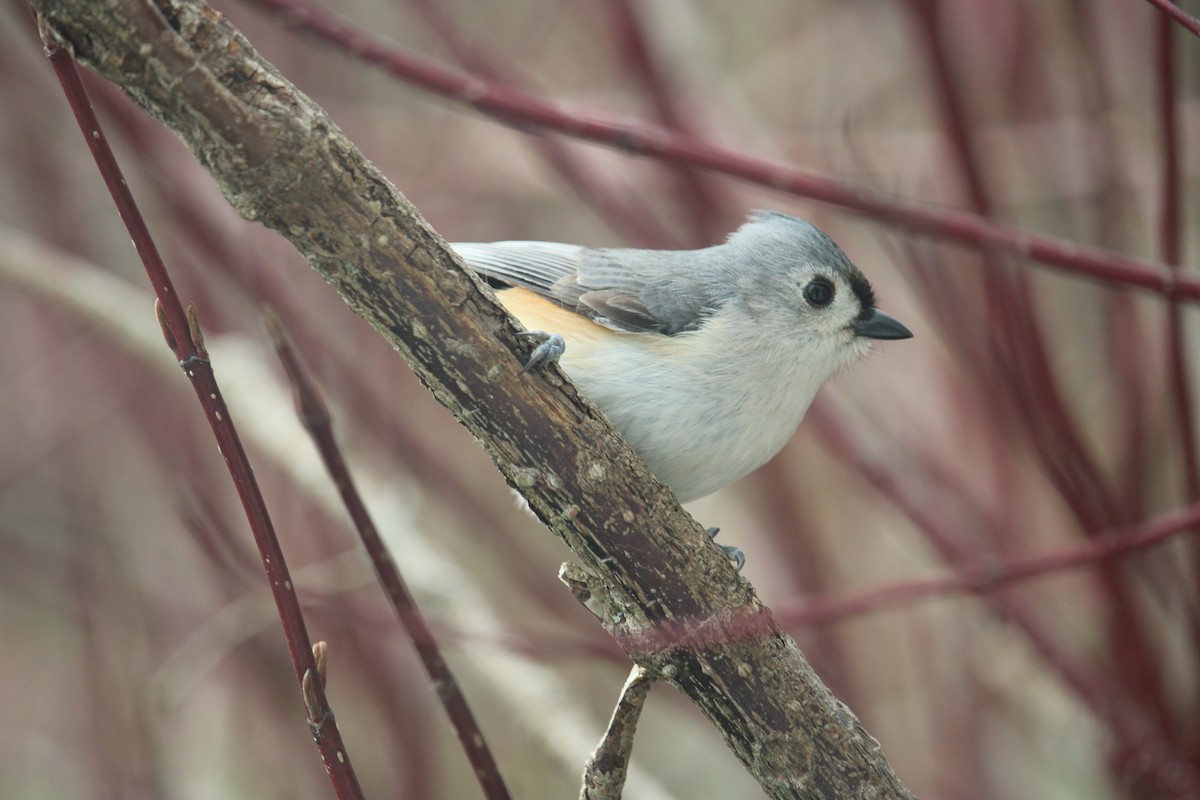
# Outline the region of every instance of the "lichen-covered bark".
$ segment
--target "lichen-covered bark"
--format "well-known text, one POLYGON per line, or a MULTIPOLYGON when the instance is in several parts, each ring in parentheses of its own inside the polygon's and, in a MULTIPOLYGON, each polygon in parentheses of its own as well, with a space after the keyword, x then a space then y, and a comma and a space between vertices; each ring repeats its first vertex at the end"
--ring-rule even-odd
POLYGON ((224 18, 201 2, 169 0, 33 0, 48 24, 86 66, 123 87, 141 106, 177 133, 218 181, 232 204, 247 218, 261 222, 287 238, 354 309, 396 348, 426 385, 478 439, 507 478, 588 569, 571 571, 572 585, 636 661, 689 696, 719 728, 731 747, 772 798, 896 798, 909 796, 859 722, 814 676, 793 641, 780 633, 754 594, 667 490, 652 477, 607 421, 554 369, 536 376, 517 376, 528 349, 509 319, 400 194, 354 147, 318 107, 274 70, 224 18))

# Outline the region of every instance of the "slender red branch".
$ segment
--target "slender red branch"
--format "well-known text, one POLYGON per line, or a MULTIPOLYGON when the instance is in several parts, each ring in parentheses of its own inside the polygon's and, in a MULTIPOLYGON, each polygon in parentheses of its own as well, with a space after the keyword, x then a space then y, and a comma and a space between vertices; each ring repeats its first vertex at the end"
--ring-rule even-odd
MULTIPOLYGON (((572 151, 562 139, 550 137, 532 137, 531 145, 577 195, 603 219, 633 241, 643 246, 661 248, 680 244, 656 218, 649 204, 633 191, 619 191, 585 160, 572 151)), ((471 72, 496 82, 520 87, 527 82, 511 64, 501 64, 477 44, 467 42, 445 11, 444 5, 437 0, 408 0, 408 4, 418 12, 458 62, 471 72)))
POLYGON ((91 106, 74 59, 67 48, 61 47, 39 18, 39 26, 45 50, 87 144, 146 270, 157 299, 156 310, 169 344, 193 386, 227 466, 249 522, 271 588, 315 740, 338 799, 351 800, 364 797, 325 695, 323 670, 319 669, 282 551, 252 469, 218 385, 204 345, 194 307, 185 310, 176 293, 170 277, 91 106))
MULTIPOLYGON (((1158 107, 1162 140, 1161 176, 1162 182, 1159 215, 1160 247, 1164 263, 1178 273, 1182 270, 1183 210, 1180 132, 1175 86, 1176 59, 1173 38, 1174 27, 1168 16, 1160 16, 1157 28, 1157 71, 1158 107)), ((1183 331, 1182 309, 1176 302, 1167 307, 1167 333, 1169 381, 1180 431, 1185 496, 1190 500, 1200 499, 1200 455, 1197 451, 1196 423, 1190 378, 1188 350, 1183 331)))
POLYGON ((861 615, 890 610, 925 599, 958 593, 989 594, 1027 580, 1051 577, 1073 570, 1092 566, 1102 561, 1118 559, 1166 543, 1176 536, 1200 525, 1200 502, 1165 514, 1131 528, 1099 532, 1083 543, 1033 555, 990 563, 965 564, 956 567, 954 574, 930 580, 903 582, 841 597, 826 595, 809 597, 788 606, 776 606, 776 619, 783 628, 825 625, 861 615))
POLYGON ((487 800, 506 800, 510 797, 492 753, 454 674, 446 662, 430 628, 377 529, 359 493, 333 432, 332 418, 320 393, 285 334, 277 316, 268 313, 267 320, 273 344, 292 385, 299 417, 317 449, 340 495, 383 588, 399 621, 407 633, 434 688, 434 692, 442 704, 487 800))
MULTIPOLYGON (((993 337, 995 361, 1004 374, 1001 385, 1021 412, 1016 416, 1057 491, 1077 517, 1084 531, 1120 522, 1119 505, 1062 396, 1059 373, 1051 367, 1047 341, 1036 313, 1027 273, 992 268, 982 273, 988 333, 993 337)), ((984 216, 990 214, 993 202, 975 140, 969 107, 964 96, 961 71, 954 69, 945 43, 943 10, 953 4, 945 0, 909 0, 928 60, 951 153, 966 186, 970 207, 984 216)), ((1166 702, 1145 627, 1138 614, 1132 579, 1137 575, 1125 565, 1106 561, 1097 572, 1104 584, 1111 658, 1119 678, 1141 705, 1155 710, 1164 721, 1167 717, 1166 702)), ((985 261, 995 257, 985 252, 985 261)))
POLYGON ((243 0, 247 3, 280 13, 282 22, 300 27, 355 56, 387 70, 406 81, 517 126, 551 131, 671 163, 690 165, 826 203, 919 233, 939 237, 981 250, 1015 255, 1074 275, 1145 289, 1190 302, 1200 301, 1200 277, 1178 276, 1161 266, 1121 254, 1001 223, 963 211, 901 202, 877 192, 817 173, 752 157, 647 123, 568 113, 544 98, 500 83, 458 73, 402 49, 302 0, 243 0))
MULTIPOLYGON (((138 153, 144 176, 159 187, 164 202, 170 207, 188 243, 189 252, 225 273, 259 303, 268 298, 283 314, 298 302, 286 278, 259 261, 254 248, 238 248, 205 196, 191 189, 187 162, 177 158, 174 151, 163 147, 161 137, 171 135, 156 124, 113 85, 99 80, 90 87, 94 102, 116 123, 138 153)), ((389 441, 389 448, 427 489, 445 497, 452 497, 456 511, 473 529, 489 531, 488 544, 514 575, 514 582, 549 615, 562 615, 561 597, 546 582, 538 580, 536 561, 527 551, 527 537, 520 536, 499 520, 443 450, 429 445, 412 431, 387 403, 363 402, 363 395, 376 391, 361 371, 344 366, 355 363, 351 350, 356 346, 340 339, 334 344, 311 325, 302 332, 330 347, 333 359, 342 364, 343 398, 354 401, 356 420, 389 441)))
MULTIPOLYGON (((1026 581, 1053 577, 1074 570, 1090 567, 1103 561, 1120 559, 1168 543, 1171 539, 1200 525, 1200 507, 1199 503, 1162 514, 1135 526, 1095 532, 1085 542, 1027 556, 957 565, 953 574, 933 579, 901 582, 842 596, 815 594, 794 602, 776 606, 776 621, 784 628, 825 626, 868 614, 890 612, 924 600, 956 594, 991 594, 1026 581)), ((618 654, 589 642, 573 639, 568 641, 542 637, 534 639, 515 635, 493 643, 516 652, 536 652, 540 658, 562 652, 620 659, 618 654), (550 650, 537 648, 546 642, 553 644, 550 650)), ((482 641, 479 636, 445 628, 447 634, 463 640, 482 641)))
MULTIPOLYGON (((629 66, 631 73, 643 86, 651 102, 657 120, 664 128, 687 135, 695 135, 698 127, 686 108, 659 59, 644 20, 647 4, 626 0, 610 0, 602 5, 612 21, 614 37, 629 66)), ((677 170, 676 195, 690 225, 695 243, 707 244, 718 240, 724 231, 723 203, 710 178, 682 164, 677 170)))
MULTIPOLYGON (((1192 768, 1172 737, 1155 727, 1159 720, 1142 711, 1119 682, 1106 679, 1087 667, 1048 632, 1038 615, 1010 592, 990 592, 981 595, 1000 617, 1010 620, 1023 634, 1041 658, 1098 718, 1105 722, 1121 755, 1142 765, 1155 783, 1171 793, 1200 792, 1200 775, 1192 768)), ((820 418, 815 427, 838 457, 855 466, 861 475, 919 527, 946 562, 959 568, 979 562, 979 553, 923 498, 914 496, 906 478, 877 464, 855 436, 832 415, 820 413, 820 406, 814 406, 808 413, 809 420, 820 418)))
MULTIPOLYGON (((1057 376, 1050 366, 1049 357, 1025 273, 1002 269, 995 262, 983 274, 987 333, 993 338, 989 361, 1002 371, 1000 386, 1022 412, 1015 417, 1023 425, 1060 493, 1079 517, 1085 529, 1097 525, 1099 519, 1113 519, 1114 505, 1098 468, 1087 449, 1060 393, 1057 376)), ((969 207, 983 217, 991 215, 994 204, 977 144, 960 70, 955 70, 943 36, 943 0, 908 0, 921 42, 920 51, 926 54, 930 75, 952 159, 966 189, 969 207)), ((994 254, 984 252, 985 261, 994 261, 994 254)))
POLYGON ((63 89, 64 94, 120 216, 131 236, 133 245, 146 270, 161 308, 160 314, 173 337, 171 348, 180 363, 203 357, 200 349, 188 334, 189 324, 185 310, 176 293, 173 284, 108 144, 92 106, 73 57, 67 49, 60 46, 39 17, 38 26, 45 52, 63 89))
POLYGON ((969 113, 963 102, 963 93, 956 80, 961 78, 961 71, 954 68, 941 33, 943 23, 940 0, 909 0, 908 5, 915 20, 921 40, 916 49, 925 56, 945 135, 953 155, 957 172, 964 183, 970 208, 981 215, 986 216, 992 213, 992 203, 969 120, 969 113))
POLYGON ((1200 37, 1200 19, 1189 15, 1169 0, 1146 0, 1152 5, 1162 11, 1166 18, 1172 20, 1185 28, 1195 35, 1200 37))
MULTIPOLYGON (((953 592, 971 592, 988 598, 1000 614, 1020 626, 1037 652, 1051 662, 1064 682, 1081 697, 1097 716, 1105 720, 1124 755, 1171 796, 1192 797, 1200 788, 1200 777, 1181 755, 1172 741, 1155 728, 1153 719, 1132 701, 1122 685, 1083 666, 1003 590, 1017 582, 1049 576, 1119 558, 1166 543, 1179 534, 1200 524, 1200 502, 1127 529, 1098 532, 1083 545, 1003 562, 960 564, 955 575, 940 579, 893 585, 845 598, 814 598, 780 612, 776 619, 782 626, 821 625, 869 612, 894 609, 897 605, 953 592)), ((702 620, 673 620, 646 631, 640 646, 658 648, 706 640, 710 632, 702 620)), ((742 627, 724 625, 710 634, 726 640, 731 629, 748 638, 756 635, 756 619, 742 616, 742 627)))
MULTIPOLYGON (((1115 128, 1111 112, 1118 92, 1113 80, 1101 19, 1104 11, 1094 4, 1074 4, 1070 9, 1071 25, 1080 32, 1081 44, 1076 50, 1076 67, 1061 72, 1074 76, 1078 84, 1074 93, 1085 103, 1084 114, 1095 121, 1094 138, 1085 142, 1089 169, 1099 175, 1102 188, 1092 204, 1088 226, 1100 245, 1127 240, 1136 218, 1127 188, 1134 180, 1135 170, 1127 144, 1115 128)), ((1146 515, 1147 481, 1153 473, 1147 467, 1152 431, 1158 424, 1150 410, 1158 389, 1153 360, 1144 356, 1155 347, 1136 304, 1136 298, 1124 293, 1113 293, 1104 300, 1106 353, 1119 399, 1116 407, 1122 409, 1121 468, 1111 481, 1120 496, 1122 520, 1138 520, 1146 515)))
MULTIPOLYGON (((1158 18, 1156 78, 1158 108, 1162 141, 1159 222, 1160 250, 1164 262, 1178 273, 1182 271, 1183 241, 1183 221, 1182 170, 1180 140, 1181 129, 1176 96, 1176 61, 1173 37, 1174 27, 1169 16, 1161 14, 1158 18)), ((1197 451, 1197 434, 1187 341, 1185 337, 1182 307, 1177 303, 1169 303, 1166 310, 1165 335, 1167 350, 1167 380, 1178 426, 1182 466, 1183 494, 1190 501, 1200 500, 1200 455, 1197 451)), ((1200 574, 1200 543, 1195 543, 1192 552, 1192 566, 1195 574, 1200 574)), ((1198 640, 1197 620, 1192 618, 1193 642, 1198 640)))

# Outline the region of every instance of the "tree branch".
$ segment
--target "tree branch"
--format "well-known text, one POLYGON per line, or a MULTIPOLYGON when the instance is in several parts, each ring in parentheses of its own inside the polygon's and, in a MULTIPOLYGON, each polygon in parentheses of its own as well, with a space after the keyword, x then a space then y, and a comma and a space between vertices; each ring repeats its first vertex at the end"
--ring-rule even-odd
POLYGON ((621 800, 638 720, 650 691, 655 681, 642 667, 635 665, 624 685, 607 729, 585 767, 579 800, 621 800))
POLYGON ((636 662, 682 691, 715 723, 735 753, 774 798, 910 797, 858 721, 814 676, 792 640, 782 634, 750 588, 600 414, 554 369, 535 379, 517 377, 529 345, 516 337, 514 323, 389 182, 349 143, 319 107, 282 77, 217 12, 200 2, 133 0, 36 0, 33 4, 83 63, 124 88, 142 107, 177 133, 215 178, 238 211, 285 236, 350 305, 395 347, 437 398, 478 438, 507 479, 587 567, 606 594, 608 626, 636 662), (684 632, 680 641, 643 634, 666 627, 684 632))

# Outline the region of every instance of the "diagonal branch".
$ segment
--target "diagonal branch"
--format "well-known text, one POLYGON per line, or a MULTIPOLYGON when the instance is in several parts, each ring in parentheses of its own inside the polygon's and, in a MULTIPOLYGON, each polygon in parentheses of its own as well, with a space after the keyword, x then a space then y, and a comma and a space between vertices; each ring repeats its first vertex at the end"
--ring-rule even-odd
POLYGON ((1146 0, 1159 9, 1167 18, 1171 19, 1188 30, 1196 36, 1200 36, 1200 19, 1190 15, 1169 0, 1146 0))
POLYGON ((73 56, 57 41, 39 17, 38 24, 45 51, 98 168, 156 293, 155 311, 167 344, 192 384, 237 491, 266 573, 306 709, 310 728, 338 800, 352 800, 364 797, 325 694, 327 645, 323 642, 311 643, 281 547, 256 478, 217 381, 203 338, 195 307, 189 304, 185 309, 176 292, 171 277, 121 171, 88 98, 73 56))
POLYGON ((590 141, 667 163, 707 170, 835 206, 918 233, 946 239, 982 251, 1028 259, 1069 274, 1149 290, 1190 302, 1200 302, 1200 277, 1176 274, 1165 267, 1111 251, 1016 227, 970 212, 903 201, 827 175, 761 159, 652 124, 609 117, 571 113, 539 95, 505 84, 450 70, 430 60, 411 53, 304 0, 244 0, 278 13, 281 22, 298 26, 358 58, 377 65, 408 82, 439 95, 470 106, 508 124, 590 141))
POLYGON ((782 634, 751 588, 602 417, 555 369, 536 379, 517 376, 529 345, 517 337, 513 322, 399 193, 346 139, 322 111, 271 67, 225 19, 201 2, 176 0, 35 0, 34 4, 81 61, 124 88, 144 109, 173 129, 214 176, 236 209, 285 236, 352 307, 397 349, 432 392, 478 438, 509 482, 523 492, 531 506, 590 570, 607 597, 606 624, 637 663, 686 694, 718 728, 729 745, 772 798, 910 797, 859 722, 816 678, 791 640, 782 634), (689 647, 678 641, 639 647, 656 639, 642 634, 675 621, 704 628, 689 647))

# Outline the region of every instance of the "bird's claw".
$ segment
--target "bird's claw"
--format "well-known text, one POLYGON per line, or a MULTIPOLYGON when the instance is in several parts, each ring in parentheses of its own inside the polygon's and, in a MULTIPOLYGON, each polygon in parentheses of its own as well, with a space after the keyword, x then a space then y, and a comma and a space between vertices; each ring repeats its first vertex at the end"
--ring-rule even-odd
POLYGON ((716 545, 734 565, 736 571, 740 572, 744 566, 746 558, 743 552, 735 546, 715 543, 715 538, 720 530, 718 527, 711 527, 706 529, 706 534, 712 539, 716 545))
POLYGON ((537 367, 550 363, 556 363, 566 350, 566 342, 561 335, 536 330, 534 331, 521 331, 516 335, 531 337, 537 339, 541 342, 533 351, 519 374, 523 374, 537 367))

